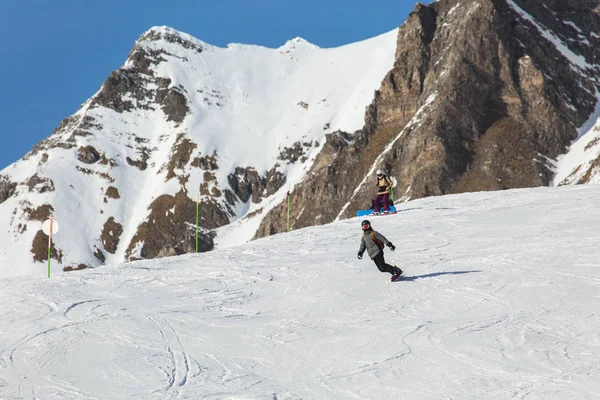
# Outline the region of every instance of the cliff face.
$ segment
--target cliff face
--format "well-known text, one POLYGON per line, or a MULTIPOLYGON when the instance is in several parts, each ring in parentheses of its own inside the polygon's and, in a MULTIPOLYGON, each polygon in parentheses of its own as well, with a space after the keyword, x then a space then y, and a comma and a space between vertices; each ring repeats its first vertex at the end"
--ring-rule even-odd
MULTIPOLYGON (((365 115, 365 128, 354 134, 340 133, 329 136, 325 147, 307 178, 296 189, 292 198, 292 221, 296 228, 353 216, 356 209, 367 207, 374 196, 374 170, 381 168, 397 179, 396 200, 404 201, 427 196, 470 191, 491 190, 548 185, 554 177, 554 161, 578 135, 577 129, 592 118, 598 99, 600 64, 600 20, 597 1, 570 1, 442 0, 426 6, 419 3, 399 31, 394 66, 384 79, 365 115)), ((258 236, 282 230, 286 209, 284 203, 264 219, 258 236)))

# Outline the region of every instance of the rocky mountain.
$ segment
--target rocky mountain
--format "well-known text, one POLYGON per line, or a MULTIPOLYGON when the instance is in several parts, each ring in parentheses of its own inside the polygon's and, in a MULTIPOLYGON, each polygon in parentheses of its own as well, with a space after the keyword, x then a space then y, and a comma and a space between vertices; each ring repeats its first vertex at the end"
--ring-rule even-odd
MULTIPOLYGON (((365 126, 358 132, 338 132, 330 134, 309 175, 295 190, 292 205, 295 228, 353 216, 355 209, 367 207, 374 195, 374 171, 380 167, 397 178, 396 199, 402 201, 435 195, 472 191, 593 182, 600 174, 600 124, 596 125, 600 112, 600 8, 597 1, 507 0, 441 0, 428 5, 418 4, 398 32, 394 66, 384 79, 365 115, 365 126)), ((282 203, 265 218, 258 232, 258 236, 281 231, 286 205, 282 203)))
POLYGON ((141 258, 153 258, 195 251, 196 238, 195 217, 198 208, 200 251, 224 247, 287 230, 289 200, 292 229, 353 217, 355 209, 367 206, 374 195, 373 171, 382 168, 397 179, 396 201, 460 192, 595 182, 600 172, 600 7, 597 0, 439 0, 428 5, 418 4, 400 29, 366 41, 332 49, 321 49, 297 37, 277 49, 235 44, 220 49, 167 27, 154 27, 140 37, 122 68, 112 72, 97 93, 24 158, 0 172, 0 220, 8 229, 0 251, 3 276, 40 271, 47 254, 47 238, 41 231, 41 223, 51 214, 62 225, 50 255, 60 268, 74 269, 141 258))
POLYGON ((219 49, 168 27, 156 27, 143 34, 135 44, 124 65, 110 74, 97 93, 22 159, 0 172, 0 222, 8 229, 0 250, 0 276, 43 272, 47 253, 47 237, 41 230, 42 222, 52 214, 61 227, 50 252, 56 268, 75 269, 135 259, 160 257, 196 251, 196 210, 199 210, 199 251, 245 242, 252 238, 263 216, 286 197, 286 193, 304 178, 325 142, 325 135, 336 130, 354 131, 362 128, 364 110, 370 103, 383 77, 393 64, 396 30, 366 41, 332 49, 321 49, 299 38, 293 39, 277 49, 235 44, 219 49), (228 226, 215 237, 214 229, 228 226))

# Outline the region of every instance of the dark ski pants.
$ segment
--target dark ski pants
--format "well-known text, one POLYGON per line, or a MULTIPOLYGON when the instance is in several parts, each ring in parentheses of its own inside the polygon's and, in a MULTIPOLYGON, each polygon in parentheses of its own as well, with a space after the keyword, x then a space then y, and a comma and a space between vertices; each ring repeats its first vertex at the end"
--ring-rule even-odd
POLYGON ((393 275, 394 275, 394 268, 393 266, 386 263, 384 259, 384 256, 382 251, 380 251, 373 259, 374 263, 377 265, 378 269, 382 272, 388 272, 393 275))
POLYGON ((385 211, 389 211, 390 207, 389 206, 389 193, 384 193, 382 194, 377 194, 375 201, 375 212, 379 212, 383 202, 383 206, 385 211))

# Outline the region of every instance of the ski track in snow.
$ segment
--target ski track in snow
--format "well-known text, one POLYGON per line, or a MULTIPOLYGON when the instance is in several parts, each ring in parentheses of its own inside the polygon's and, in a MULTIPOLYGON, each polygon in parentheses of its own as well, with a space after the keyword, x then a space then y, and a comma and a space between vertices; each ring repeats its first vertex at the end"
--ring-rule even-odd
POLYGON ((600 236, 599 186, 583 186, 490 192, 423 199, 404 204, 397 215, 371 218, 372 224, 397 246, 396 253, 386 252, 386 260, 406 270, 403 281, 393 283, 368 260, 356 260, 361 231, 358 218, 271 237, 221 251, 111 266, 45 278, 0 279, 0 399, 278 399, 597 399, 600 392, 600 276, 598 259, 600 236))

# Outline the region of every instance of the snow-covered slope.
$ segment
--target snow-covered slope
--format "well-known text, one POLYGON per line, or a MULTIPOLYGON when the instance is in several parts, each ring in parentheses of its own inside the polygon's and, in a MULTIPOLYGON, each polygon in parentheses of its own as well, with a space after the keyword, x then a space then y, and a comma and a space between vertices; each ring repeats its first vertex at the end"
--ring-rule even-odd
POLYGON ((590 117, 589 121, 578 130, 579 136, 570 147, 566 153, 558 158, 556 165, 556 174, 553 182, 555 186, 559 185, 585 183, 600 183, 600 93, 597 93, 598 101, 595 112, 590 117))
POLYGON ((0 224, 8 228, 0 249, 0 276, 11 276, 37 272, 43 265, 44 248, 39 231, 43 220, 52 214, 61 225, 60 234, 56 236, 56 263, 61 267, 93 266, 141 257, 190 251, 173 249, 181 243, 193 247, 194 204, 200 191, 202 228, 211 229, 250 215, 248 222, 228 231, 221 241, 229 245, 250 240, 263 215, 303 178, 323 143, 326 134, 339 129, 352 132, 363 127, 364 111, 394 60, 396 30, 366 41, 332 49, 321 49, 299 38, 291 40, 278 49, 235 44, 219 49, 168 27, 155 27, 141 36, 124 66, 109 77, 99 92, 26 157, 0 172, 15 186, 16 192, 0 205, 0 224), (169 226, 174 222, 156 222, 157 214, 169 216, 179 214, 181 222, 174 229, 180 234, 167 249, 146 250, 152 236, 159 236, 162 228, 150 224, 169 226), (37 254, 38 262, 32 261, 32 251, 37 254))
POLYGON ((278 235, 221 251, 125 264, 47 278, 15 278, 0 280, 0 398, 147 399, 385 399, 597 399, 600 394, 600 296, 600 206, 600 185, 533 189, 426 198, 404 205, 396 216, 372 218, 373 226, 392 240, 398 249, 385 258, 405 269, 405 280, 394 284, 369 261, 355 259, 361 232, 358 218, 278 235))

